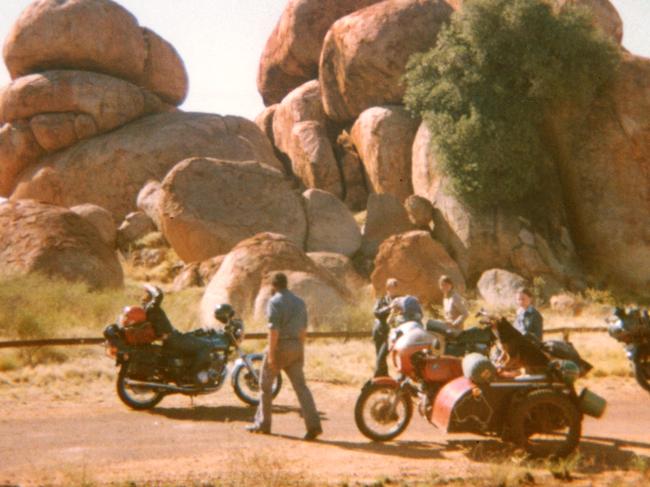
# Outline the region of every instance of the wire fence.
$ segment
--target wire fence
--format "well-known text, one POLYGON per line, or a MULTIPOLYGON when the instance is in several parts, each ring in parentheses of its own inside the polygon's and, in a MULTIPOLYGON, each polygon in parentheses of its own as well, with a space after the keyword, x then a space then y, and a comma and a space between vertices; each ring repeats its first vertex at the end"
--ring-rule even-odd
MULTIPOLYGON (((0 349, 11 348, 21 348, 55 346, 85 346, 103 344, 106 340, 101 337, 88 337, 84 338, 57 338, 25 340, 0 341, 0 349)), ((368 339, 372 336, 370 332, 354 332, 338 331, 336 332, 310 332, 306 335, 308 339, 339 339, 346 341, 353 339, 368 339)), ((558 327, 543 330, 545 334, 561 334, 568 340, 570 334, 577 333, 596 333, 607 332, 608 327, 597 326, 595 327, 558 327)), ((267 333, 247 333, 244 339, 253 340, 261 340, 267 338, 267 333)))

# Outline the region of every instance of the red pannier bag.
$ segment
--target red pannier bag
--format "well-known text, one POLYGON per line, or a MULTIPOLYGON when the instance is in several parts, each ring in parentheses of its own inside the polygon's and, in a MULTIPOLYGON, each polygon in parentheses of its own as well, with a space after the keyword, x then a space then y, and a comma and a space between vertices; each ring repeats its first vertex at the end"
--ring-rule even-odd
POLYGON ((146 313, 144 309, 140 307, 131 306, 124 309, 120 319, 120 325, 122 326, 124 339, 126 344, 134 346, 150 344, 156 340, 156 335, 155 330, 152 324, 146 320, 146 313))

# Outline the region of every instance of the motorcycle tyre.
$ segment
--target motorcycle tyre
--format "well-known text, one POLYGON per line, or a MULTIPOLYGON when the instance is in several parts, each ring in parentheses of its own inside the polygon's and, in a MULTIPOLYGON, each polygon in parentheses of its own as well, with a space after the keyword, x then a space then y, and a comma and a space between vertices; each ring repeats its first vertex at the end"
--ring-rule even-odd
POLYGON ((552 457, 563 458, 571 454, 577 447, 580 441, 582 424, 582 415, 577 406, 566 396, 550 390, 538 390, 530 393, 516 406, 510 419, 507 440, 522 448, 532 457, 552 457), (544 404, 553 405, 561 409, 565 417, 569 422, 569 431, 566 441, 554 451, 548 451, 544 446, 538 447, 528 444, 528 438, 524 432, 526 415, 532 408, 544 404))
POLYGON ((644 370, 644 366, 643 362, 650 360, 650 346, 645 346, 638 351, 632 365, 634 375, 637 382, 644 390, 650 392, 650 377, 644 370))
POLYGON ((404 403, 405 415, 405 419, 402 425, 395 431, 390 434, 384 435, 378 434, 368 427, 364 420, 363 413, 363 409, 368 398, 377 390, 382 389, 395 388, 384 384, 373 384, 364 386, 356 402, 354 411, 355 413, 355 422, 357 427, 362 434, 373 441, 382 442, 389 441, 400 435, 409 425, 413 414, 413 406, 411 397, 406 394, 402 394, 401 399, 404 403))
POLYGON ((133 400, 129 395, 126 389, 125 381, 128 368, 128 361, 121 366, 116 383, 116 388, 118 396, 123 403, 134 410, 146 410, 155 407, 164 397, 166 393, 158 392, 151 400, 143 402, 133 400))
MULTIPOLYGON (((242 374, 248 371, 245 365, 238 368, 233 373, 232 379, 234 392, 241 401, 251 406, 255 407, 259 405, 259 398, 253 398, 243 391, 240 381, 244 379, 242 374)), ((282 385, 282 374, 278 373, 272 392, 272 397, 275 398, 280 392, 282 385)), ((263 361, 263 358, 256 357, 251 359, 252 363, 263 361)), ((259 370, 261 371, 261 366, 259 370)))

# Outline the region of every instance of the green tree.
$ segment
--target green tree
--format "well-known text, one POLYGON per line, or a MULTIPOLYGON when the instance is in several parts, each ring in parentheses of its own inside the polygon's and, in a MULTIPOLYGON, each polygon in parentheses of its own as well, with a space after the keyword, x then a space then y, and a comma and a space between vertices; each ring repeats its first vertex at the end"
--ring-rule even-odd
POLYGON ((571 8, 557 12, 543 0, 467 0, 439 35, 437 45, 428 52, 414 55, 407 66, 405 103, 411 111, 423 117, 432 131, 436 152, 458 195, 470 205, 525 208, 539 205, 550 168, 550 152, 542 141, 541 130, 545 118, 553 108, 566 101, 585 106, 614 73, 619 60, 618 47, 593 27, 589 11, 571 8))

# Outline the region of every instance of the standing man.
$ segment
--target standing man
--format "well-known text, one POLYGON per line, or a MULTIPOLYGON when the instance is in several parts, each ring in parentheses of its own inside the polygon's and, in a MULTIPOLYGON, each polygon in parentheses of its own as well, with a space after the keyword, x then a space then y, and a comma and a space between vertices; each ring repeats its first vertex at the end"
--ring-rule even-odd
POLYGON ((443 295, 443 308, 445 323, 450 329, 462 332, 464 323, 469 315, 465 301, 456 290, 453 280, 448 275, 442 275, 439 280, 439 287, 443 295))
POLYGON ((392 310, 391 305, 393 301, 398 295, 398 281, 393 278, 389 278, 386 282, 386 294, 378 299, 375 305, 374 310, 375 321, 372 331, 372 338, 375 344, 376 358, 375 377, 388 376, 387 358, 388 352, 387 343, 390 327, 388 323, 388 319, 392 310))
POLYGON ((533 299, 531 291, 527 288, 523 288, 517 291, 516 300, 518 307, 516 316, 514 326, 520 333, 534 341, 541 342, 543 338, 543 317, 533 305, 533 299))
POLYGON ((267 316, 269 332, 269 342, 260 377, 261 396, 254 423, 246 428, 249 432, 256 433, 270 434, 271 429, 272 399, 272 386, 282 369, 289 378, 300 404, 307 431, 304 440, 315 440, 322 432, 320 420, 312 395, 306 383, 303 370, 304 362, 304 343, 306 338, 307 312, 304 301, 287 289, 287 276, 282 273, 276 273, 273 277, 271 283, 273 295, 267 304, 267 316))

